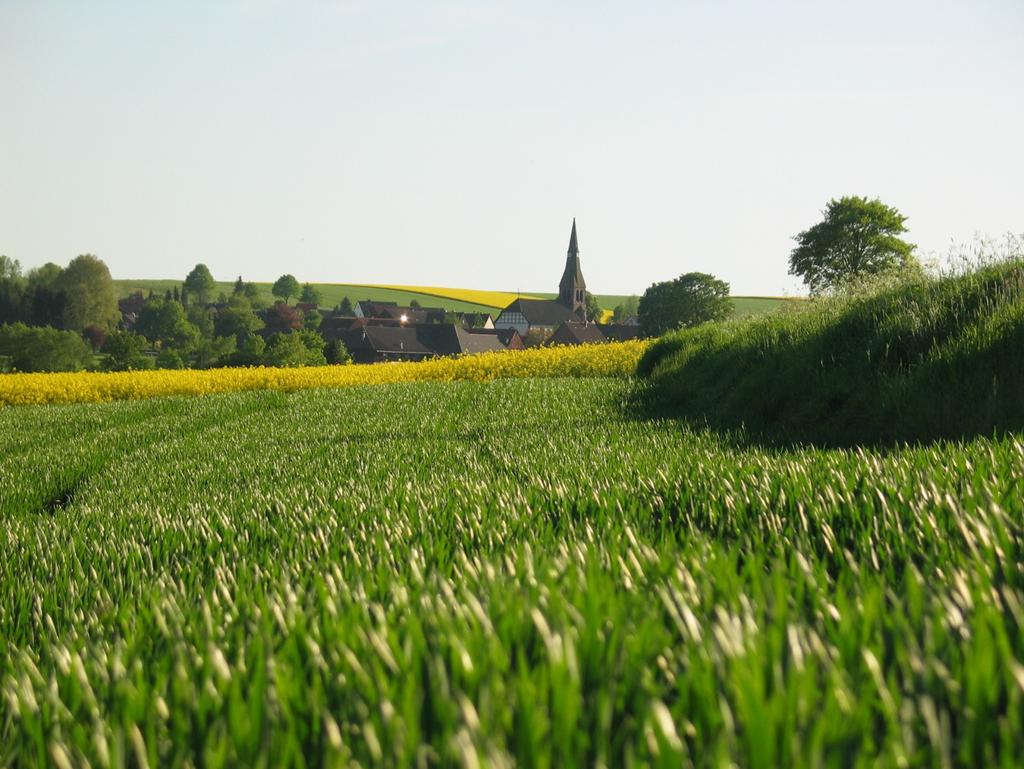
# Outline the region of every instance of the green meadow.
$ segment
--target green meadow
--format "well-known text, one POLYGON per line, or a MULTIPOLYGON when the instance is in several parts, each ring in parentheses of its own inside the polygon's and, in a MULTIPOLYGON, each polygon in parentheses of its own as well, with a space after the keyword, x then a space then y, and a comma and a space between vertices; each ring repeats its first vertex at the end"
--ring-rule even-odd
POLYGON ((1024 443, 1012 436, 875 450, 764 446, 737 433, 714 433, 637 409, 633 381, 556 379, 384 386, 284 394, 267 392, 88 405, 10 408, 0 411, 0 638, 0 766, 625 766, 700 767, 1017 766, 1024 751, 1024 530, 1024 443))

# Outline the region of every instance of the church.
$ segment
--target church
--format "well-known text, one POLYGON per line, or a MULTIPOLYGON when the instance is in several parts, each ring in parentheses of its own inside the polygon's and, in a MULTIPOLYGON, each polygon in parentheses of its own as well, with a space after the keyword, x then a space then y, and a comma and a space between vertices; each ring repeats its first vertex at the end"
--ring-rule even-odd
POLYGON ((503 310, 494 323, 496 329, 514 329, 522 336, 535 329, 553 331, 564 323, 586 322, 586 285, 581 269, 575 219, 573 220, 565 267, 559 286, 558 298, 554 300, 517 299, 503 310))

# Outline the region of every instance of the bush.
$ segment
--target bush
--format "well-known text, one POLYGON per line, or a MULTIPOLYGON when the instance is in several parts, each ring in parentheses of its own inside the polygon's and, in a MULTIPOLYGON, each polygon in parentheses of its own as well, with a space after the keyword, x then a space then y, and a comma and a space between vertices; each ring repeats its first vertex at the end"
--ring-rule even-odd
POLYGON ((918 277, 869 296, 841 297, 812 301, 804 310, 672 333, 652 346, 641 361, 637 374, 650 380, 651 404, 718 426, 737 427, 781 439, 847 445, 860 442, 926 440, 1024 428, 1024 364, 1019 351, 1024 348, 1024 263, 1013 261, 956 277, 935 280, 918 277))
POLYGON ((146 338, 133 332, 121 331, 115 331, 108 336, 104 346, 107 356, 103 363, 104 371, 125 371, 151 369, 154 364, 153 358, 146 356, 143 352, 147 346, 146 338))
POLYGON ((263 365, 279 367, 324 366, 327 362, 324 353, 324 341, 317 333, 308 331, 288 333, 277 333, 272 336, 267 344, 263 357, 263 365))
POLYGON ((185 363, 178 351, 171 348, 165 348, 156 356, 155 363, 156 368, 163 369, 179 370, 185 368, 185 363))
POLYGON ((10 368, 24 372, 58 372, 83 370, 92 367, 93 358, 90 346, 74 331, 62 331, 48 327, 29 327, 22 323, 0 326, 0 355, 8 359, 10 368))

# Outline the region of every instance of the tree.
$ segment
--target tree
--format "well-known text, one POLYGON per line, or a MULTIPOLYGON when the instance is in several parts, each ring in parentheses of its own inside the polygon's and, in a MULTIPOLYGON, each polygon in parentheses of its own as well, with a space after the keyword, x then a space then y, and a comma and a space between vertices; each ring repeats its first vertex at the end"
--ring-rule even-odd
POLYGON ((146 344, 145 338, 139 334, 127 331, 114 331, 108 337, 104 346, 107 357, 102 364, 104 369, 108 371, 124 371, 146 369, 153 368, 153 359, 143 354, 146 344))
POLYGON ((11 323, 24 319, 26 311, 25 304, 26 282, 21 273, 21 266, 19 262, 6 256, 0 255, 0 324, 11 323))
POLYGON ((409 304, 409 309, 417 310, 421 309, 421 305, 417 299, 412 299, 409 304))
POLYGON ((322 296, 320 290, 308 282, 303 284, 300 298, 300 302, 313 305, 318 307, 322 300, 322 296))
POLYGON ((801 277, 813 294, 834 289, 849 280, 906 266, 914 262, 913 253, 915 246, 897 237, 907 231, 905 225, 906 218, 896 209, 883 204, 879 199, 870 200, 863 197, 851 196, 830 200, 823 214, 824 220, 795 236, 797 246, 791 251, 789 274, 801 277))
POLYGON ((268 304, 258 286, 253 283, 246 283, 244 288, 243 295, 247 298, 254 309, 260 309, 266 307, 268 304))
POLYGON ((596 296, 586 290, 585 295, 585 311, 587 320, 593 322, 601 322, 603 315, 603 311, 596 296))
POLYGON ((246 339, 238 345, 238 349, 228 359, 227 363, 231 366, 254 366, 261 365, 263 355, 266 345, 262 337, 254 334, 246 339))
POLYGON ((95 352, 99 351, 105 343, 107 336, 107 330, 95 325, 89 325, 82 331, 82 336, 95 352))
POLYGON ((265 315, 266 327, 276 332, 284 332, 296 330, 302 328, 303 322, 303 315, 295 308, 288 305, 283 302, 278 302, 266 310, 265 315))
POLYGON ((322 337, 314 332, 304 331, 293 333, 279 333, 272 336, 267 344, 263 357, 263 365, 278 367, 292 367, 326 365, 326 359, 323 352, 324 344, 322 337))
POLYGON ((159 369, 181 369, 185 368, 185 363, 178 351, 172 348, 165 348, 158 353, 155 360, 155 366, 159 369))
POLYGON ((207 266, 203 264, 197 264, 184 280, 184 290, 201 304, 206 304, 211 298, 216 287, 216 282, 207 266))
POLYGON ((336 309, 337 313, 342 316, 348 317, 353 315, 354 309, 349 297, 344 296, 341 302, 336 309))
POLYGON ((318 310, 311 310, 304 313, 303 318, 303 329, 311 331, 317 331, 322 323, 322 317, 318 310))
POLYGON ((615 306, 612 320, 616 323, 622 323, 632 317, 636 317, 638 313, 639 297, 634 295, 626 298, 623 302, 615 306))
POLYGON ((657 283, 650 286, 639 300, 638 313, 641 328, 645 336, 656 336, 675 329, 694 326, 711 321, 724 320, 732 314, 733 306, 729 296, 729 284, 706 273, 687 273, 674 280, 657 283))
POLYGON ((263 328, 264 324, 254 312, 248 299, 244 296, 244 292, 240 292, 233 295, 228 301, 227 306, 218 313, 214 326, 216 334, 223 336, 234 336, 239 347, 257 331, 263 328))
POLYGON ((204 338, 212 337, 214 333, 214 310, 208 307, 194 304, 188 307, 186 311, 186 315, 188 319, 199 331, 204 338))
POLYGON ((223 364, 230 360, 237 347, 235 338, 231 336, 215 336, 204 338, 199 342, 193 355, 193 362, 196 368, 208 368, 223 364))
POLYGON ((115 288, 108 268, 100 259, 89 253, 74 258, 57 278, 56 286, 65 296, 62 325, 65 329, 79 332, 90 324, 110 329, 114 328, 120 320, 120 315, 115 288))
POLYGON ((91 367, 93 360, 91 347, 76 333, 47 327, 30 327, 21 323, 0 326, 0 355, 9 358, 10 366, 15 370, 23 372, 62 371, 76 371, 91 367))
POLYGON ((234 285, 233 292, 236 295, 243 294, 245 289, 245 283, 240 275, 239 275, 234 285))
POLYGON ((29 272, 25 298, 24 315, 28 325, 61 327, 66 303, 66 296, 58 284, 64 269, 53 263, 48 263, 29 272))
POLYGON ((285 274, 280 277, 273 285, 271 290, 273 295, 280 298, 287 304, 290 297, 298 295, 300 291, 300 287, 298 281, 293 275, 285 274))
POLYGON ((135 331, 144 336, 152 343, 158 343, 164 347, 172 347, 183 353, 191 352, 198 344, 202 336, 200 330, 188 320, 185 310, 180 303, 157 300, 147 301, 140 311, 135 326, 135 331))
POLYGON ((344 344, 340 339, 335 339, 328 343, 325 348, 324 353, 327 363, 331 365, 340 365, 349 364, 353 361, 351 355, 344 344))

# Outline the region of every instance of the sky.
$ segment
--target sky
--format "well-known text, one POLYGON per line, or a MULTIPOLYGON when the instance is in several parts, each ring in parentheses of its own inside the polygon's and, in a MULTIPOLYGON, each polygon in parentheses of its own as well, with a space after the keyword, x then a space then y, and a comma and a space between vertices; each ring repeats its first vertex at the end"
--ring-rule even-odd
POLYGON ((641 293, 651 283, 692 271, 710 272, 729 282, 736 295, 796 295, 802 287, 787 271, 793 235, 817 222, 830 197, 876 196, 907 215, 908 237, 926 256, 982 234, 1024 233, 1024 0, 818 0, 667 2, 275 0, 141 2, 0 0, 0 250, 29 268, 94 252, 118 278, 181 278, 200 261, 219 279, 271 280, 288 271, 303 281, 449 286, 516 291, 557 291, 574 216, 588 288, 598 294, 641 293))

